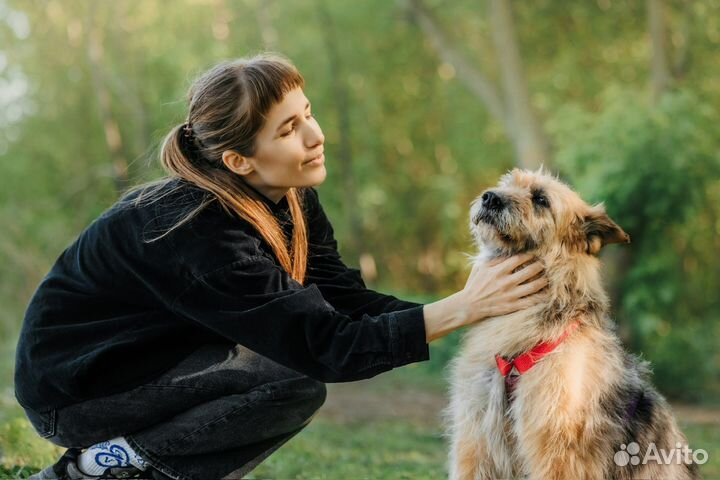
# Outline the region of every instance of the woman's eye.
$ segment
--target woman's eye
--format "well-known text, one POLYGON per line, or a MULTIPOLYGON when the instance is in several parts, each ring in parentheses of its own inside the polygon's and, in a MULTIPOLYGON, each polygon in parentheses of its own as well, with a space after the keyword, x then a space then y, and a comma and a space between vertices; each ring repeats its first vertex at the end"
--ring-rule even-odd
POLYGON ((290 130, 286 132, 281 134, 281 137, 286 137, 293 133, 295 130, 294 125, 290 130))

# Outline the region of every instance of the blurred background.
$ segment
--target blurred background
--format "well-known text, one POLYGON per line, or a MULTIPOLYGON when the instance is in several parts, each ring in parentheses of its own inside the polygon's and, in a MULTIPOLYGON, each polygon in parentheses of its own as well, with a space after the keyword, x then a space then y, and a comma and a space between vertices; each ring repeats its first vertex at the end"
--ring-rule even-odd
MULTIPOLYGON (((0 0, 0 476, 23 477, 54 459, 60 451, 37 438, 14 401, 12 379, 15 342, 28 299, 61 251, 127 187, 161 176, 158 159, 160 139, 186 116, 185 94, 194 77, 219 61, 274 49, 290 57, 306 78, 306 93, 325 133, 328 178, 319 190, 347 264, 360 267, 370 287, 424 303, 460 289, 467 277, 467 253, 474 253, 467 227, 469 202, 510 168, 544 166, 572 185, 589 202, 605 201, 608 212, 633 238, 630 246, 610 246, 603 254, 606 281, 621 336, 628 349, 652 361, 656 386, 672 401, 693 446, 710 452, 704 478, 720 478, 720 135, 720 0, 533 0, 430 0, 292 1, 288 0, 78 1, 0 0)), ((256 471, 264 478, 438 478, 445 476, 445 446, 438 415, 446 400, 446 364, 461 337, 456 333, 432 345, 431 361, 394 371, 370 381, 331 387, 329 398, 317 421, 256 471)))

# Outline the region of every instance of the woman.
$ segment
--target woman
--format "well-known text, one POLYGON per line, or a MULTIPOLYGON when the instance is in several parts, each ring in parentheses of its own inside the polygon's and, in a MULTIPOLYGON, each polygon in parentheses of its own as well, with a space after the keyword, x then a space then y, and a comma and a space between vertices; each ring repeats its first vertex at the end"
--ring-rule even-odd
POLYGON ((324 383, 365 379, 399 366, 428 359, 428 343, 466 324, 531 306, 543 300, 537 292, 546 285, 537 261, 511 273, 531 259, 525 255, 474 268, 463 290, 432 304, 418 305, 366 289, 357 270, 347 268, 340 259, 331 226, 312 187, 325 181, 324 138, 303 91, 304 79, 289 61, 274 54, 221 63, 202 75, 190 89, 188 122, 171 130, 163 145, 160 159, 170 177, 131 191, 90 225, 60 257, 36 292, 27 311, 17 350, 16 395, 38 433, 58 445, 70 448, 60 460, 33 478, 157 478, 194 479, 240 478, 305 426, 326 398, 324 383))

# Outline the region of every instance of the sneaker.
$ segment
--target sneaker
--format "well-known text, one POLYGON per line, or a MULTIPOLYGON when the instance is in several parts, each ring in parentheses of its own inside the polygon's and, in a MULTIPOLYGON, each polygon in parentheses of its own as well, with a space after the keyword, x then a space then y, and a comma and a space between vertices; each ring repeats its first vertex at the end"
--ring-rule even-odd
POLYGON ((55 464, 29 477, 29 480, 96 480, 124 479, 147 480, 165 480, 171 478, 150 467, 143 471, 133 466, 123 467, 113 467, 109 468, 100 476, 90 476, 84 473, 78 468, 77 463, 78 458, 82 451, 76 448, 72 448, 67 450, 55 464))

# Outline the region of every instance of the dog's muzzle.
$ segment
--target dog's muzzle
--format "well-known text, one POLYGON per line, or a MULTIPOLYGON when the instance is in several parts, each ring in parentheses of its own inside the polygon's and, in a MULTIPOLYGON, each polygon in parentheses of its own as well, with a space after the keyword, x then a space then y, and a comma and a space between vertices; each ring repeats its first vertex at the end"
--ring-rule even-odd
POLYGON ((481 198, 481 204, 483 208, 489 211, 499 211, 505 206, 505 202, 503 200, 501 196, 492 191, 486 191, 481 198))
POLYGON ((506 207, 505 202, 501 196, 492 191, 487 191, 480 197, 480 201, 475 214, 473 215, 472 220, 473 224, 478 225, 482 222, 495 226, 496 226, 496 216, 506 207))
POLYGON ((484 208, 480 208, 475 214, 472 219, 473 224, 478 225, 482 223, 486 223, 495 226, 494 219, 493 215, 484 208))

